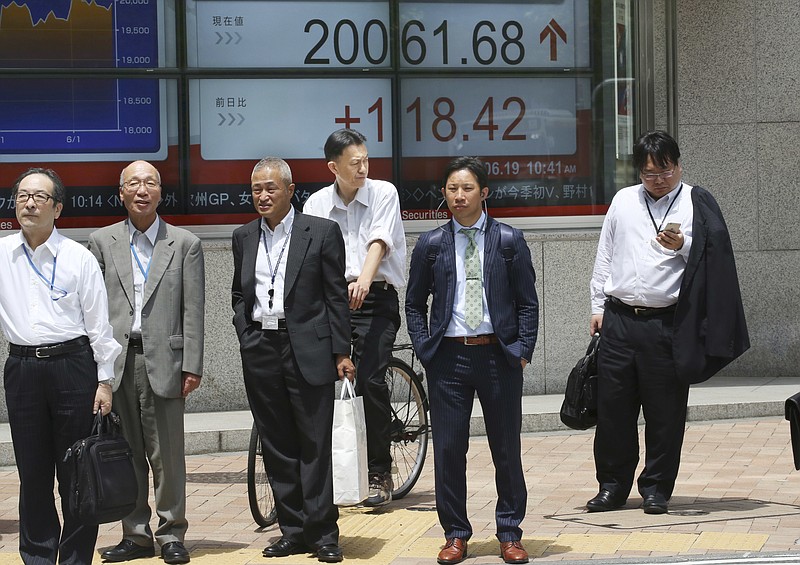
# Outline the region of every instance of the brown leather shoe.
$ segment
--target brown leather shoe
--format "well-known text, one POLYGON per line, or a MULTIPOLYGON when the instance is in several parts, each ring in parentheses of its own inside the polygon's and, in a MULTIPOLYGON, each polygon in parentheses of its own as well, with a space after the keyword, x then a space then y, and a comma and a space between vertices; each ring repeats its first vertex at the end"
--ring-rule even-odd
POLYGON ((512 540, 514 541, 501 542, 501 556, 505 563, 516 564, 529 563, 529 556, 519 540, 512 540))
POLYGON ((460 538, 451 538, 447 540, 445 545, 438 555, 437 562, 442 565, 452 565, 462 562, 467 556, 467 541, 460 538))

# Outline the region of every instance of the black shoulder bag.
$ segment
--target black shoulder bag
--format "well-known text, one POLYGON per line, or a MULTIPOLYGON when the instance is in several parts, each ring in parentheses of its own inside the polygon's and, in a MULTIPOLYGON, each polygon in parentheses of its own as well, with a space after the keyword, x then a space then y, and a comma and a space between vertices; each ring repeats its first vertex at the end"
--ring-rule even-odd
POLYGON ((600 334, 593 336, 585 356, 580 359, 570 373, 568 377, 564 400, 561 407, 560 414, 561 421, 567 426, 573 429, 582 430, 588 429, 597 424, 597 354, 600 342, 600 334))
POLYGON ((85 524, 98 524, 119 521, 135 509, 138 491, 132 460, 132 453, 129 443, 120 433, 119 416, 112 412, 104 417, 98 411, 89 437, 78 441, 67 450, 63 462, 71 462, 71 472, 69 506, 71 512, 85 524))

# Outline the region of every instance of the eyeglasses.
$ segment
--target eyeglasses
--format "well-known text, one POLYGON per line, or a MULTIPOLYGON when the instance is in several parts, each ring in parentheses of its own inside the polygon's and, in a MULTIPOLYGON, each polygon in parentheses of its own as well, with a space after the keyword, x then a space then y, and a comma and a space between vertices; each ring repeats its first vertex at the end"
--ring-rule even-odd
POLYGON ((661 172, 663 173, 641 173, 640 176, 643 179, 649 182, 655 181, 660 178, 660 179, 665 180, 670 179, 674 175, 675 169, 673 168, 672 170, 661 172))
POLYGON ((132 179, 124 183, 125 187, 132 190, 138 190, 141 186, 145 186, 148 189, 153 189, 157 188, 160 184, 159 182, 153 179, 148 179, 144 180, 140 179, 132 179))
POLYGON ((21 192, 16 195, 16 203, 19 205, 26 205, 28 201, 32 198, 36 204, 43 204, 47 203, 51 199, 55 198, 51 195, 43 192, 31 193, 27 193, 21 192))

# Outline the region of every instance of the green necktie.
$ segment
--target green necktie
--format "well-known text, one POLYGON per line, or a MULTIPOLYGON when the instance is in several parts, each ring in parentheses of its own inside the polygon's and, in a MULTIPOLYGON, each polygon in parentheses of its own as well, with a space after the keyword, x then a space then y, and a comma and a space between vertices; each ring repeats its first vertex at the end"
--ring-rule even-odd
POLYGON ((465 300, 465 322, 470 328, 475 329, 483 321, 482 275, 480 258, 475 238, 478 228, 466 228, 459 231, 468 237, 468 240, 465 253, 465 269, 466 277, 465 300))

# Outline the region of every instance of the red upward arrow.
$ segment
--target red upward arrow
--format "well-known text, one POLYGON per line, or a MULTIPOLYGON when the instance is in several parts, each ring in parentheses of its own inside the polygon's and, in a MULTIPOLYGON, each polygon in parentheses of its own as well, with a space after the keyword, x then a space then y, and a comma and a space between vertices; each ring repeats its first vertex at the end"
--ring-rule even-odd
POLYGON ((540 32, 540 44, 544 42, 549 36, 550 42, 550 61, 557 61, 557 39, 561 38, 564 43, 567 44, 567 34, 559 24, 553 19, 551 19, 548 25, 540 32))

